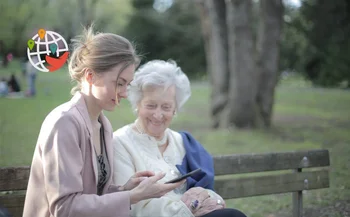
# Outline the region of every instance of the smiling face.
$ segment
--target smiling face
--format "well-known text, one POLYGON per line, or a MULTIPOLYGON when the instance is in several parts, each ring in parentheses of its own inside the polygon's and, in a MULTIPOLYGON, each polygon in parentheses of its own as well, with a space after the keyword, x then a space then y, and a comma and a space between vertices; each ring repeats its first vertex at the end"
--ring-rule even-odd
POLYGON ((157 138, 163 138, 164 132, 169 126, 173 118, 176 106, 175 94, 176 94, 175 86, 172 86, 165 90, 161 87, 150 87, 143 91, 143 97, 138 106, 138 117, 140 124, 145 132, 146 133, 157 138))
POLYGON ((127 88, 128 84, 132 81, 134 74, 135 68, 134 64, 129 66, 120 73, 119 78, 118 77, 119 72, 122 66, 119 65, 106 72, 99 76, 94 76, 94 80, 93 84, 91 88, 91 92, 95 99, 97 104, 102 110, 113 111, 116 105, 119 105, 121 98, 127 98, 127 88))

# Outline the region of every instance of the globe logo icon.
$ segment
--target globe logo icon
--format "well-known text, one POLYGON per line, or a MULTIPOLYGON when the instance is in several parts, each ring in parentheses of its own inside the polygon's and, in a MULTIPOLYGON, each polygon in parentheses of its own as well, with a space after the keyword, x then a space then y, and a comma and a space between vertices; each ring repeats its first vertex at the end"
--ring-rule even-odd
POLYGON ((27 55, 30 62, 35 68, 43 72, 52 72, 57 70, 63 66, 66 62, 68 58, 69 52, 67 43, 63 37, 59 34, 55 32, 51 31, 47 31, 43 29, 39 29, 38 34, 34 35, 31 39, 28 40, 27 44, 28 46, 27 51, 27 55))

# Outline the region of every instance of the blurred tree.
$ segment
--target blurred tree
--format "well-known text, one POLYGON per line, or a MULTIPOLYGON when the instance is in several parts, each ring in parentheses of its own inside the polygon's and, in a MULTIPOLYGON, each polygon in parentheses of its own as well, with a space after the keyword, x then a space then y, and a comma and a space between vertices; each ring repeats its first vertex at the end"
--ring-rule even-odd
POLYGON ((348 81, 348 87, 350 87, 350 62, 348 58, 350 54, 350 3, 346 0, 335 0, 331 1, 321 0, 304 0, 300 10, 300 14, 293 19, 290 25, 296 29, 306 40, 307 42, 306 46, 302 46, 299 56, 300 63, 296 68, 307 76, 315 85, 328 86, 338 86, 341 81, 348 81))
POLYGON ((175 60, 185 73, 192 77, 205 72, 205 56, 202 36, 200 30, 200 22, 197 13, 197 9, 192 1, 182 0, 175 0, 169 9, 158 11, 154 8, 155 1, 151 0, 133 0, 132 3, 135 12, 131 15, 130 20, 124 31, 124 36, 136 42, 136 45, 139 51, 143 56, 142 63, 152 59, 161 59, 166 60, 171 59, 175 60))
POLYGON ((96 18, 95 11, 96 13, 96 5, 99 0, 89 0, 91 1, 83 0, 78 0, 79 10, 80 19, 83 26, 87 27, 91 25, 94 21, 96 18))
POLYGON ((223 112, 228 100, 229 82, 230 75, 229 71, 228 44, 228 39, 226 23, 226 6, 224 0, 210 1, 204 1, 198 0, 197 3, 200 9, 200 13, 204 43, 205 43, 207 68, 212 89, 211 94, 211 108, 210 108, 212 119, 213 128, 219 127, 221 121, 220 114, 223 112))
POLYGON ((280 44, 283 21, 284 8, 282 0, 259 0, 260 8, 259 12, 260 18, 259 27, 257 35, 257 42, 256 46, 257 50, 256 66, 255 68, 257 75, 257 87, 255 99, 256 99, 256 110, 257 112, 255 121, 258 125, 262 124, 268 128, 271 124, 272 115, 274 100, 274 93, 278 78, 279 72, 280 48, 280 44))
POLYGON ((307 45, 307 41, 303 33, 301 33, 293 24, 294 19, 299 19, 300 11, 298 7, 292 6, 285 4, 284 21, 282 32, 280 47, 280 62, 279 67, 280 71, 294 71, 300 68, 300 64, 302 60, 302 53, 307 45))
POLYGON ((254 127, 256 115, 255 112, 255 101, 257 90, 258 81, 257 78, 257 73, 255 68, 254 55, 253 27, 252 0, 231 0, 226 2, 226 18, 228 33, 228 45, 229 70, 230 76, 229 81, 228 102, 226 107, 227 113, 225 113, 224 124, 228 126, 245 127, 254 127))
MULTIPOLYGON (((130 0, 113 0, 113 5, 110 0, 49 0, 13 0, 9 1, 0 1, 0 29, 1 27, 0 40, 4 42, 0 52, 6 53, 11 52, 17 57, 26 57, 27 42, 31 37, 37 33, 38 29, 43 28, 48 30, 55 31, 62 35, 69 44, 71 38, 80 33, 83 25, 88 25, 93 22, 96 24, 96 28, 100 31, 109 32, 120 33, 126 23, 127 16, 132 12, 132 9, 130 0)), ((2 53, 0 56, 4 56, 2 53)))
POLYGON ((277 82, 279 58, 279 45, 282 27, 283 5, 282 0, 259 0, 259 24, 253 24, 253 0, 206 0, 198 2, 201 9, 202 26, 205 39, 208 67, 211 76, 213 88, 211 97, 212 99, 211 114, 213 118, 213 128, 234 126, 241 128, 252 128, 262 126, 269 127, 271 123, 272 111, 274 99, 274 90, 277 82), (254 26, 257 26, 256 36, 254 33, 254 26), (209 18, 204 17, 205 14, 209 14, 209 18))
MULTIPOLYGON (((26 46, 28 40, 23 39, 25 38, 27 28, 29 27, 34 19, 38 20, 35 13, 41 14, 41 10, 36 11, 37 9, 33 6, 34 0, 23 1, 17 0, 11 1, 2 1, 0 4, 0 15, 1 13, 0 26, 1 30, 0 39, 3 41, 5 49, 3 52, 12 52, 15 56, 20 52, 26 51, 22 45, 26 46)), ((48 5, 41 0, 36 3, 43 3, 43 9, 48 5)))

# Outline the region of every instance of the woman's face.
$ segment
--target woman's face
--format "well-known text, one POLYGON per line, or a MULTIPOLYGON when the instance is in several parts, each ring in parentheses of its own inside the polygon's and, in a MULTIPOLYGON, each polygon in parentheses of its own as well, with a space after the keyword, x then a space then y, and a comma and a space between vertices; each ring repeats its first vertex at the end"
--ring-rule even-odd
POLYGON ((173 118, 176 106, 175 94, 176 94, 175 86, 172 86, 165 90, 161 87, 151 87, 145 90, 144 90, 142 99, 138 105, 138 118, 142 126, 144 131, 149 135, 159 138, 163 137, 164 132, 169 126, 173 118))
POLYGON ((132 80, 134 75, 135 68, 134 64, 129 66, 122 71, 118 77, 119 72, 122 66, 119 65, 115 67, 99 76, 95 76, 95 80, 92 85, 91 92, 95 99, 97 104, 102 110, 113 111, 116 105, 119 105, 121 98, 127 98, 127 87, 132 80))

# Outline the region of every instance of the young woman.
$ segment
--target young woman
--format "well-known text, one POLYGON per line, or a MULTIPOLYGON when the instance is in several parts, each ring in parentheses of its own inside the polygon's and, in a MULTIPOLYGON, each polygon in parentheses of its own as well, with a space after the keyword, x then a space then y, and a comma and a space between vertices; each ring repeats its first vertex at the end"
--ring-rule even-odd
POLYGON ((139 65, 139 60, 130 41, 118 35, 107 33, 101 33, 94 35, 92 28, 84 31, 83 35, 73 41, 74 50, 69 61, 69 71, 72 78, 78 85, 72 90, 73 98, 69 101, 59 106, 49 113, 42 125, 34 153, 26 196, 23 217, 37 216, 46 217, 104 217, 129 216, 131 205, 145 199, 161 197, 166 193, 180 186, 183 182, 172 184, 162 184, 156 182, 164 177, 164 173, 155 174, 150 171, 144 171, 138 172, 129 177, 127 182, 119 186, 112 185, 113 159, 112 135, 113 131, 110 123, 107 118, 103 115, 102 110, 112 111, 122 98, 126 98, 126 88, 133 78, 135 68, 139 65))

